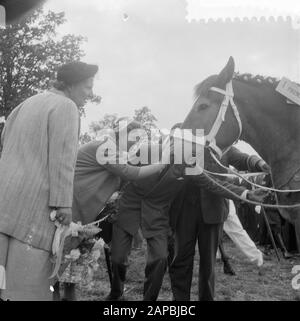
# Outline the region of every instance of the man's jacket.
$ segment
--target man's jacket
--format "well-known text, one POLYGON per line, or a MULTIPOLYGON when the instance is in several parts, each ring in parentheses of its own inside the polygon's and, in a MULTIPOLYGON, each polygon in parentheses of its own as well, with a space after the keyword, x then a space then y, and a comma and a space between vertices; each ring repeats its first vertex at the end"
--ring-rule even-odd
MULTIPOLYGON (((226 220, 228 213, 228 204, 225 198, 237 200, 232 194, 226 195, 226 192, 222 193, 222 188, 216 186, 214 190, 200 185, 198 181, 193 176, 191 179, 185 180, 184 185, 178 194, 177 194, 170 211, 172 228, 176 225, 176 220, 183 207, 183 202, 188 202, 192 208, 196 202, 200 202, 201 210, 204 222, 208 224, 218 224, 223 222, 226 220)), ((250 156, 247 154, 240 152, 237 148, 233 147, 221 158, 221 163, 227 167, 231 166, 240 171, 262 171, 258 166, 258 162, 262 159, 254 155, 250 156)), ((227 173, 227 170, 220 166, 211 157, 207 152, 205 155, 205 166, 210 172, 227 173)), ((211 176, 215 179, 217 177, 221 180, 218 183, 223 180, 224 186, 228 188, 237 195, 241 195, 245 189, 244 187, 233 184, 226 183, 226 178, 218 176, 211 176)))
MULTIPOLYGON (((228 210, 224 206, 225 203, 224 198, 229 198, 236 199, 232 194, 215 185, 203 175, 191 176, 186 176, 181 180, 183 166, 177 166, 171 166, 162 174, 153 176, 143 181, 128 184, 124 191, 119 204, 119 212, 116 224, 132 235, 136 233, 139 227, 141 227, 144 237, 147 238, 160 233, 167 233, 170 228, 170 222, 169 213, 172 201, 175 197, 176 212, 173 205, 172 222, 177 215, 182 205, 184 192, 191 180, 196 187, 188 197, 202 197, 204 209, 214 210, 218 211, 216 215, 206 215, 206 221, 210 223, 217 223, 224 220, 228 210)), ((256 164, 261 159, 252 155, 250 160, 248 155, 242 153, 235 148, 231 148, 231 150, 227 152, 222 160, 226 164, 230 164, 240 170, 244 170, 250 167, 254 169, 256 164)), ((220 184, 236 194, 241 195, 245 188, 237 186, 225 180, 217 179, 220 184)), ((218 166, 208 155, 205 164, 210 171, 227 172, 218 166)))

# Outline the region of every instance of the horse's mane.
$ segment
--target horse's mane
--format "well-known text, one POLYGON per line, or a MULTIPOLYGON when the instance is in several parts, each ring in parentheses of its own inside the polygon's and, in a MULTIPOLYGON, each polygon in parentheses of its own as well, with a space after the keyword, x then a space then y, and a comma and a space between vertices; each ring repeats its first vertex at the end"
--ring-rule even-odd
POLYGON ((280 81, 280 79, 278 78, 268 76, 258 75, 254 75, 250 73, 235 73, 233 77, 233 79, 235 79, 242 82, 256 86, 259 86, 264 85, 272 88, 275 89, 280 81))
MULTIPOLYGON (((258 87, 266 86, 274 90, 275 90, 277 86, 281 79, 279 78, 267 76, 259 75, 254 75, 250 73, 240 73, 238 72, 233 74, 233 79, 253 86, 258 87)), ((195 98, 201 94, 202 95, 206 95, 211 87, 214 80, 216 79, 217 75, 212 75, 214 76, 211 76, 206 79, 201 83, 197 84, 194 89, 194 96, 195 98)))

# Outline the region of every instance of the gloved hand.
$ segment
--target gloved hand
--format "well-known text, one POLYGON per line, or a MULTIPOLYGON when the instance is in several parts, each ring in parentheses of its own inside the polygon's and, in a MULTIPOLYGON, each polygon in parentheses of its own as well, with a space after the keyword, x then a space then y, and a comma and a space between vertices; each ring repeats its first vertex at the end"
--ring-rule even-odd
POLYGON ((72 212, 71 208, 61 207, 59 208, 57 208, 56 213, 56 217, 55 217, 58 222, 63 225, 69 225, 71 223, 72 219, 72 212))
POLYGON ((259 188, 254 190, 249 190, 247 194, 247 199, 253 201, 260 203, 263 203, 265 200, 269 195, 269 191, 268 191, 264 189, 259 188))
POLYGON ((269 165, 263 160, 261 158, 261 161, 260 159, 256 165, 257 168, 263 172, 270 173, 271 173, 271 169, 269 165))

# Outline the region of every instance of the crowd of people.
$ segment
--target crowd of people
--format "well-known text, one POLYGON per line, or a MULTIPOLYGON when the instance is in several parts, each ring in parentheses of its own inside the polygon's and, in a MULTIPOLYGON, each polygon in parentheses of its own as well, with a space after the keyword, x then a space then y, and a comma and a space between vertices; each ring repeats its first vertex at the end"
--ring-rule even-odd
MULTIPOLYGON (((152 301, 157 299, 165 273, 169 272, 173 300, 190 300, 196 244, 200 257, 198 287, 198 300, 213 300, 215 295, 215 267, 218 248, 224 264, 224 273, 235 274, 222 242, 223 231, 228 235, 249 261, 261 267, 263 263, 263 253, 257 248, 257 244, 266 245, 272 244, 279 247, 285 259, 289 259, 297 249, 293 240, 293 227, 284 221, 277 210, 247 204, 246 200, 276 204, 274 195, 235 180, 216 178, 218 186, 202 174, 191 176, 185 174, 190 164, 165 164, 159 160, 143 166, 132 161, 137 154, 130 155, 130 149, 134 143, 128 139, 125 150, 119 139, 134 130, 142 128, 142 124, 131 120, 123 127, 117 126, 115 130, 96 140, 79 147, 80 119, 79 110, 93 94, 93 82, 99 66, 74 61, 59 68, 52 89, 28 98, 13 110, 7 119, 1 137, 0 180, 0 300, 48 300, 59 299, 60 282, 65 285, 65 300, 75 300, 75 283, 85 277, 83 269, 75 269, 84 263, 75 258, 59 277, 50 278, 53 268, 53 244, 57 231, 70 228, 72 223, 91 224, 97 219, 114 193, 119 192, 115 218, 107 223, 108 235, 101 235, 109 248, 111 259, 111 290, 105 299, 109 301, 124 300, 124 287, 130 251, 137 237, 146 239, 147 247, 143 300, 152 301), (108 145, 113 148, 109 155, 117 162, 107 162, 106 151, 108 145), (267 233, 269 225, 272 234, 267 233), (49 289, 54 288, 54 295, 49 289), (127 162, 129 154, 131 162, 127 162)), ((259 157, 242 153, 233 146, 220 161, 224 166, 233 166, 237 171, 264 172, 263 179, 259 184, 271 187, 272 183, 269 166, 259 157)), ((0 1, 6 7, 6 22, 11 22, 44 1, 31 0, 22 6, 16 6, 20 1, 0 1)), ((87 259, 96 260, 94 245, 87 237, 83 238, 73 233, 68 244, 69 250, 84 248, 87 259)), ((227 173, 224 168, 212 160, 209 154, 205 154, 205 167, 216 173, 227 173)), ((180 128, 180 124, 176 124, 173 129, 180 128)))
MULTIPOLYGON (((49 276, 52 268, 51 254, 52 244, 57 224, 69 225, 71 221, 86 224, 93 222, 112 194, 122 188, 117 218, 113 226, 111 246, 112 270, 112 288, 107 300, 119 300, 123 295, 128 256, 133 238, 140 229, 147 242, 147 258, 143 300, 156 300, 169 262, 169 271, 171 276, 174 299, 189 298, 190 281, 195 243, 197 239, 201 257, 199 299, 214 299, 214 265, 222 227, 228 212, 228 203, 224 198, 232 198, 232 194, 214 184, 203 175, 185 176, 186 164, 168 165, 158 162, 144 166, 131 165, 125 161, 133 142, 128 140, 126 150, 122 150, 123 146, 119 141, 123 134, 142 127, 140 123, 131 120, 125 127, 116 129, 112 134, 78 147, 80 120, 78 111, 92 95, 93 79, 99 67, 79 62, 65 64, 58 70, 53 89, 30 97, 13 110, 7 119, 1 140, 3 147, 0 163, 0 172, 2 179, 0 183, 0 270, 1 298, 13 300, 44 300, 51 299, 49 276), (107 162, 105 151, 108 145, 116 147, 111 157, 115 157, 118 162, 107 162), (174 238, 174 257, 169 258, 170 238, 174 238), (56 212, 55 223, 49 218, 52 210, 56 212), (182 289, 180 274, 184 276, 185 289, 182 289)), ((222 162, 233 165, 242 170, 266 170, 266 163, 255 156, 249 156, 232 147, 222 162)), ((267 195, 258 190, 250 190, 220 179, 220 184, 243 198, 262 202, 267 195)), ((214 165, 214 171, 223 171, 208 158, 206 163, 214 165)))

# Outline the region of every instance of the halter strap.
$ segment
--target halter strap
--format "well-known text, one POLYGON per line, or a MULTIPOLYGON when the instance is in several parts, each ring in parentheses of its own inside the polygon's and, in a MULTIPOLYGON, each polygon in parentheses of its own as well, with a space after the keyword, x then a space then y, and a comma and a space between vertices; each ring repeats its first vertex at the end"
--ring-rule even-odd
MULTIPOLYGON (((238 141, 241 135, 242 131, 242 124, 237 107, 233 101, 234 93, 232 83, 231 79, 226 85, 226 90, 221 89, 216 87, 211 87, 210 90, 217 92, 225 96, 222 102, 214 123, 208 135, 205 136, 205 147, 212 149, 215 153, 220 158, 238 141), (223 150, 217 146, 216 141, 216 136, 223 122, 225 122, 225 117, 229 104, 230 104, 239 127, 239 132, 238 136, 234 142, 225 149, 223 150)), ((199 99, 200 95, 196 97, 193 106, 197 101, 199 99)))
POLYGON ((235 144, 239 139, 241 135, 242 131, 242 123, 239 114, 238 110, 233 100, 234 95, 232 83, 232 79, 230 82, 226 84, 226 90, 221 89, 216 87, 211 87, 210 90, 217 92, 224 95, 224 98, 221 104, 218 114, 214 123, 209 133, 206 137, 206 146, 212 148, 218 155, 220 157, 229 150, 231 146, 235 144), (216 140, 215 138, 222 124, 225 120, 225 116, 229 105, 230 104, 239 127, 239 134, 236 140, 232 144, 222 151, 216 144, 216 140))

